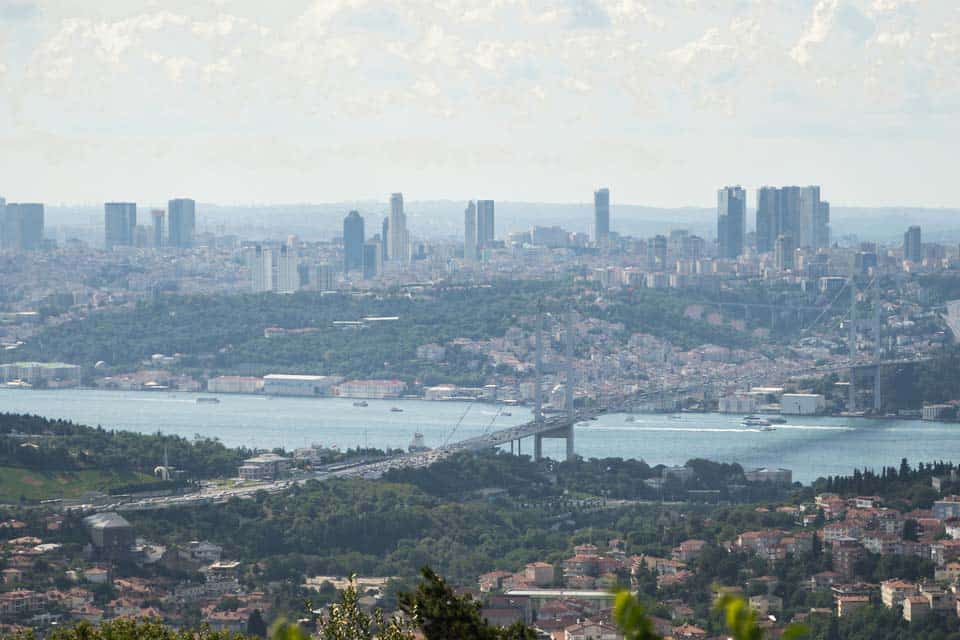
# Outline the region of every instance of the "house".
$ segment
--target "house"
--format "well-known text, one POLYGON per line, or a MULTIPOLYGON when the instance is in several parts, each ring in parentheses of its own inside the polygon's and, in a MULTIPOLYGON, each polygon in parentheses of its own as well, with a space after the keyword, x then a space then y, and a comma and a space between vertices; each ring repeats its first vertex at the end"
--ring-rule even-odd
POLYGON ((134 543, 134 535, 133 528, 127 520, 115 512, 104 512, 85 517, 82 522, 90 537, 96 556, 103 558, 114 558, 128 556, 134 543))
POLYGON ((538 587, 545 587, 552 586, 554 581, 554 566, 548 563, 542 562, 534 562, 526 565, 524 573, 526 581, 538 587))
POLYGON ((916 595, 919 595, 919 591, 915 583, 910 582, 898 579, 892 579, 881 582, 881 600, 884 606, 888 608, 893 608, 897 606, 901 606, 906 598, 916 595))
POLYGON ((763 615, 767 615, 771 613, 779 613, 783 607, 783 601, 779 596, 773 595, 757 595, 749 597, 749 604, 752 609, 763 615))
POLYGON ((859 609, 870 605, 870 600, 868 596, 862 595, 839 595, 835 597, 837 617, 843 617, 852 614, 859 609))
POLYGON ((567 627, 564 631, 564 640, 623 640, 624 636, 617 627, 605 622, 599 622, 585 621, 567 627))
POLYGON ((903 608, 903 618, 909 622, 913 622, 917 620, 921 619, 931 612, 931 607, 929 601, 924 597, 919 595, 905 597, 902 604, 903 608))
POLYGON ((699 557, 707 543, 705 541, 696 539, 690 539, 682 542, 676 547, 672 551, 671 555, 673 560, 687 563, 695 560, 699 557))
POLYGON ((16 615, 24 613, 35 612, 42 610, 47 605, 47 598, 44 594, 29 590, 22 589, 3 593, 0 593, 0 616, 5 615, 16 615))

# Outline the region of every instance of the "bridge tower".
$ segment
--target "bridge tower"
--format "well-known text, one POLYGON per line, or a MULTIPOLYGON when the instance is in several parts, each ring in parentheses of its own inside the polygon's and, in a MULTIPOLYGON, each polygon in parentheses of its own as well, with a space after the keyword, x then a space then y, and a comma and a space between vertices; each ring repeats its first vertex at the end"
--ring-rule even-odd
POLYGON ((848 283, 850 289, 851 297, 848 322, 848 356, 850 361, 848 395, 847 411, 852 414, 856 411, 856 386, 855 382, 856 372, 854 363, 856 350, 856 341, 857 337, 856 318, 857 289, 855 279, 854 267, 852 263, 848 283))
MULTIPOLYGON (((564 399, 566 418, 563 425, 551 430, 538 432, 534 436, 534 460, 539 462, 542 458, 542 443, 545 438, 565 439, 566 449, 566 460, 572 460, 575 456, 575 446, 574 439, 575 425, 577 417, 574 405, 574 388, 575 384, 574 363, 575 311, 569 311, 566 317, 565 340, 565 358, 566 362, 565 383, 565 394, 564 399)), ((538 310, 537 323, 536 350, 536 377, 535 390, 537 394, 535 422, 543 423, 542 405, 540 399, 540 381, 542 361, 542 339, 540 335, 542 331, 542 315, 538 310)))
POLYGON ((873 389, 874 410, 878 412, 882 411, 881 368, 882 355, 881 348, 881 298, 879 282, 879 273, 874 276, 873 297, 874 314, 873 321, 874 355, 874 391, 873 389))

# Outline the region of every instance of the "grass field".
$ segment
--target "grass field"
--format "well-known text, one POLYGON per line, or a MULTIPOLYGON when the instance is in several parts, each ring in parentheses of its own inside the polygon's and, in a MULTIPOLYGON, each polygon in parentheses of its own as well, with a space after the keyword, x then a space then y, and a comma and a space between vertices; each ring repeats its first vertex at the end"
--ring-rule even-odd
POLYGON ((77 497, 91 491, 105 491, 112 487, 137 482, 154 480, 151 476, 130 472, 120 473, 96 470, 86 470, 74 472, 48 472, 32 471, 20 468, 0 466, 0 503, 19 503, 21 496, 29 500, 38 500, 77 497))

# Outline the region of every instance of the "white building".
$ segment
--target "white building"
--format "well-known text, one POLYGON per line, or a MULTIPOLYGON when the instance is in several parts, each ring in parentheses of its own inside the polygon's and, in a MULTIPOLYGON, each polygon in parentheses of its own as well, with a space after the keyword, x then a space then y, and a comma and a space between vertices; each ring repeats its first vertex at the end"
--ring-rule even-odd
POLYGON ((269 374, 263 378, 263 392, 268 395, 289 396, 321 396, 330 395, 332 387, 342 380, 342 378, 333 376, 286 374, 269 374))
POLYGON ((785 415, 816 415, 822 413, 826 407, 826 402, 823 394, 784 394, 781 399, 781 413, 785 415))
POLYGON ((403 393, 406 388, 406 384, 399 380, 352 380, 338 384, 337 393, 340 397, 352 398, 375 399, 393 398, 398 397, 403 393))
POLYGON ((241 480, 250 481, 273 481, 283 476, 290 469, 291 463, 291 459, 272 453, 266 453, 243 461, 243 464, 239 467, 238 474, 241 480))
POLYGON ((719 412, 723 413, 744 414, 751 414, 757 411, 759 405, 757 396, 748 392, 736 392, 720 398, 719 403, 719 412))
POLYGON ((262 378, 245 376, 219 376, 209 380, 207 384, 207 390, 213 393, 238 393, 249 394, 256 393, 262 390, 264 383, 262 378))

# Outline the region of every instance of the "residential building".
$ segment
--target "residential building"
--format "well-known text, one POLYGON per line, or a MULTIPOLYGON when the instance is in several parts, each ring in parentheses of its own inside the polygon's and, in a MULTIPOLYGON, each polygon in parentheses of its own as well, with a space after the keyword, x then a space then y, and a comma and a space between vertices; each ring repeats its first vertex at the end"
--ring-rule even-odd
POLYGON ((617 627, 610 623, 598 621, 599 622, 585 621, 567 627, 564 631, 564 640, 623 640, 624 636, 617 627))
POLYGON ((746 194, 741 186, 723 187, 718 192, 717 223, 718 245, 718 257, 728 259, 735 259, 742 254, 745 235, 746 205, 746 194))
POLYGON ((355 209, 348 213, 343 222, 344 272, 364 270, 364 219, 355 209))
POLYGON ((836 611, 837 617, 843 617, 853 615, 857 610, 870 606, 870 600, 869 596, 863 595, 849 594, 851 595, 839 595, 835 596, 836 611))
POLYGON ((173 199, 168 202, 168 245, 172 247, 188 248, 193 246, 195 233, 196 207, 194 199, 173 199))
POLYGON ((134 230, 136 226, 136 204, 128 202, 110 202, 104 204, 105 214, 105 246, 108 251, 116 246, 132 246, 134 242, 134 230))

